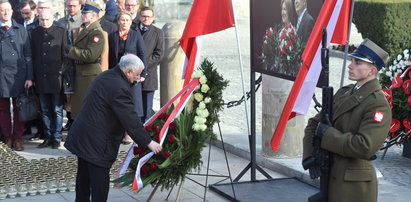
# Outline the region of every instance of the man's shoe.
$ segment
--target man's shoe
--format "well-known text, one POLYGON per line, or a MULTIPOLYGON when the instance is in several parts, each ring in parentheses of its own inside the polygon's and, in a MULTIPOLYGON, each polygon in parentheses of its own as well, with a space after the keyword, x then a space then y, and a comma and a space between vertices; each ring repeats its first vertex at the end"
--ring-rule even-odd
POLYGON ((52 144, 52 148, 54 149, 58 149, 60 146, 60 142, 57 141, 53 141, 52 144))
POLYGON ((32 141, 39 140, 40 139, 40 135, 41 134, 37 133, 36 134, 28 140, 32 141))
POLYGON ((14 149, 17 151, 23 151, 24 149, 23 143, 21 139, 19 140, 15 140, 14 143, 14 149))
POLYGON ((6 139, 5 144, 6 142, 6 144, 9 148, 13 148, 13 140, 11 139, 6 139))
POLYGON ((73 120, 68 120, 64 126, 63 125, 62 131, 66 131, 70 130, 70 128, 73 122, 73 120))
POLYGON ((51 145, 51 144, 48 140, 44 140, 43 143, 40 144, 36 147, 41 148, 45 148, 51 145))

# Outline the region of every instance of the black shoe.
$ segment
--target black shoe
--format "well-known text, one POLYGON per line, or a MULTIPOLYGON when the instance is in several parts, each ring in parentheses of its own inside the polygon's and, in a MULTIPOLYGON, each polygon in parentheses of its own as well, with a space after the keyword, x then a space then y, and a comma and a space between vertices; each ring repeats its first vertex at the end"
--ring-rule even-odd
POLYGON ((53 144, 47 140, 44 140, 43 143, 42 143, 36 147, 40 148, 45 148, 53 144))
POLYGON ((39 140, 40 139, 40 135, 41 134, 37 133, 36 134, 28 140, 32 141, 39 140))
POLYGON ((70 128, 73 122, 73 120, 68 120, 66 124, 63 126, 62 131, 66 131, 70 130, 70 128))
POLYGON ((53 141, 51 145, 53 149, 58 149, 60 146, 60 142, 56 141, 53 141))

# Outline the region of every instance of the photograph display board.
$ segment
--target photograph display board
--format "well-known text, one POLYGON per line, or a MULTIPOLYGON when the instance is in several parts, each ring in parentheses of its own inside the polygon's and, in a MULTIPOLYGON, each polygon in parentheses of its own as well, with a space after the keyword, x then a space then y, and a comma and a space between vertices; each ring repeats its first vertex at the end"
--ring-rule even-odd
POLYGON ((321 8, 323 1, 319 0, 256 0, 251 2, 251 61, 251 67, 253 71, 262 73, 285 79, 294 81, 301 65, 301 56, 321 8), (297 13, 300 13, 300 18, 297 13))

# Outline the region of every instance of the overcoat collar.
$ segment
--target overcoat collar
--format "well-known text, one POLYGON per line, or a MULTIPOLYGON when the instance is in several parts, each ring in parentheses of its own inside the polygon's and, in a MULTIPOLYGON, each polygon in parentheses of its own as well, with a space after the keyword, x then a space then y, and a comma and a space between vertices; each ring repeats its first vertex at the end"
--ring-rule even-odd
POLYGON ((366 83, 360 88, 352 93, 352 89, 346 90, 343 94, 339 99, 343 99, 342 103, 337 106, 334 110, 333 120, 335 120, 344 113, 350 110, 358 105, 365 100, 368 96, 372 94, 376 91, 381 90, 381 86, 379 83, 378 79, 374 79, 366 83))
POLYGON ((90 31, 92 30, 100 27, 99 20, 98 20, 94 22, 88 26, 88 27, 81 31, 80 32, 77 38, 76 39, 74 44, 76 45, 77 43, 87 36, 90 31))

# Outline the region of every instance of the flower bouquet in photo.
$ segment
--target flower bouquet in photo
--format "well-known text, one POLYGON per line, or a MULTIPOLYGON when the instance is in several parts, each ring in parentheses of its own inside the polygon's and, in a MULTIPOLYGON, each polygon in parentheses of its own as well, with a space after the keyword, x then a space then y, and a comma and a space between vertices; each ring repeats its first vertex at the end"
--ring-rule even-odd
POLYGON ((263 64, 263 68, 270 71, 295 77, 298 73, 301 62, 301 56, 304 48, 301 39, 297 35, 295 28, 291 24, 287 26, 282 28, 268 27, 263 38, 262 51, 261 59, 263 64))
MULTIPOLYGON (((389 103, 392 110, 392 121, 390 131, 389 139, 394 139, 402 132, 406 133, 411 130, 411 86, 410 87, 411 79, 411 62, 410 53, 411 53, 409 49, 405 49, 402 54, 400 54, 395 58, 390 66, 384 68, 380 76, 380 81, 383 87, 383 91, 389 103)), ((404 141, 410 142, 409 137, 404 141)))
POLYGON ((201 158, 201 152, 207 139, 211 138, 215 139, 215 135, 213 132, 213 126, 218 120, 218 112, 223 108, 222 92, 228 85, 228 81, 224 80, 216 70, 211 62, 205 59, 202 63, 198 71, 193 73, 192 80, 178 95, 167 103, 172 103, 181 95, 180 101, 174 108, 171 104, 167 110, 167 104, 158 112, 145 124, 145 128, 153 140, 158 141, 163 146, 163 150, 157 154, 153 154, 148 148, 135 145, 131 148, 119 169, 117 177, 113 182, 126 186, 132 185, 132 190, 140 190, 145 186, 150 184, 161 187, 161 189, 168 189, 183 180, 186 174, 200 168, 202 163, 201 158))

